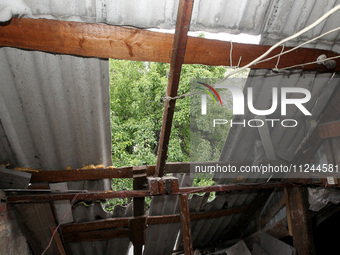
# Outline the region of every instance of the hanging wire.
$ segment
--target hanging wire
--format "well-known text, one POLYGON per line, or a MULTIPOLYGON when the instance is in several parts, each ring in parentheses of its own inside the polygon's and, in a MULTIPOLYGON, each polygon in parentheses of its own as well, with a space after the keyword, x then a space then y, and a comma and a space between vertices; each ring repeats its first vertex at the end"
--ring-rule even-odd
POLYGON ((318 39, 330 33, 340 30, 340 27, 338 27, 322 34, 299 45, 293 48, 281 53, 271 57, 265 59, 257 62, 257 64, 260 63, 268 61, 277 57, 279 57, 283 55, 291 52, 301 47, 318 39))
POLYGON ((280 41, 271 47, 263 54, 248 64, 239 69, 234 71, 229 74, 223 79, 220 82, 220 83, 224 81, 229 77, 253 65, 254 65, 267 56, 276 48, 285 43, 295 38, 308 31, 316 26, 332 14, 337 11, 340 10, 340 4, 330 10, 310 25, 291 36, 288 37, 280 41))
POLYGON ((75 202, 77 198, 80 193, 77 193, 73 198, 71 202, 70 206, 68 210, 65 214, 60 221, 59 225, 56 227, 51 237, 50 241, 48 245, 42 253, 41 255, 44 255, 50 247, 54 238, 54 237, 57 232, 63 221, 69 213, 71 211, 72 207, 75 202))

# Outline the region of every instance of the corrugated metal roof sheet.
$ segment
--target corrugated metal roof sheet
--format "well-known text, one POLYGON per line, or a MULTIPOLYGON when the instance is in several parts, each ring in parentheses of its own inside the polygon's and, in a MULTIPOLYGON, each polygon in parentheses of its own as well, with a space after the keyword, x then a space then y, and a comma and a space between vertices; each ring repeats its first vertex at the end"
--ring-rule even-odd
POLYGON ((4 145, 10 145, 11 153, 6 146, 0 155, 8 155, 1 162, 11 161, 23 167, 41 168, 45 170, 56 169, 65 169, 67 165, 76 168, 81 168, 83 164, 100 164, 111 165, 111 143, 109 89, 109 78, 108 63, 104 60, 57 55, 7 48, 1 48, 0 53, 0 73, 1 77, 0 86, 0 115, 2 131, 5 135, 1 137, 4 145))

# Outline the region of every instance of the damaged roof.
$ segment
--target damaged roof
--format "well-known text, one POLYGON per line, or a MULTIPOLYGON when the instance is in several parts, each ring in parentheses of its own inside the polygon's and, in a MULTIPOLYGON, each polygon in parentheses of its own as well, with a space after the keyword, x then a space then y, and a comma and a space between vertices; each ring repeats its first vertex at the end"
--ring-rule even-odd
MULTIPOLYGON (((68 165, 78 169, 87 164, 97 164, 112 165, 111 154, 111 141, 108 61, 104 59, 88 58, 1 47, 0 55, 0 163, 9 163, 14 166, 30 167, 35 169, 52 170, 65 169, 68 165)), ((225 32, 237 34, 242 32, 261 36, 261 44, 271 45, 312 23, 328 10, 340 3, 340 1, 276 1, 265 0, 259 1, 243 0, 239 1, 205 0, 195 0, 190 30, 195 31, 225 32)), ((25 0, 35 17, 72 21, 100 23, 141 28, 175 28, 178 1, 158 1, 78 0, 70 2, 65 0, 45 1, 25 0)), ((271 70, 251 70, 245 87, 253 87, 257 90, 254 106, 266 109, 270 103, 269 87, 276 86, 281 87, 300 86, 311 90, 312 98, 307 108, 313 113, 313 117, 300 124, 299 129, 284 131, 278 126, 269 129, 276 158, 289 161, 293 159, 302 142, 315 126, 335 89, 339 86, 339 74, 294 71, 282 73, 278 73, 271 70)), ((221 155, 223 161, 259 161, 265 159, 265 153, 257 129, 231 128, 221 155)), ((50 234, 41 230, 48 226, 55 226, 50 206, 38 205, 20 205, 21 218, 26 220, 23 224, 27 231, 38 234, 27 236, 33 244, 32 248, 41 253, 48 243, 50 234), (40 218, 39 222, 33 221, 36 217, 40 218)), ((149 226, 146 233, 147 242, 144 248, 144 254, 165 254, 182 247, 179 236, 180 224, 172 224, 149 226)), ((226 229, 231 229, 240 216, 234 215, 213 219, 203 220, 192 224, 194 248, 218 242, 226 229)), ((209 203, 206 196, 193 196, 189 203, 192 212, 251 205, 259 194, 255 192, 219 193, 214 201, 209 203)), ((68 243, 65 249, 72 254, 128 254, 130 243, 128 238, 105 241, 68 243)), ((103 211, 97 202, 87 207, 80 205, 72 209, 74 222, 84 222, 113 217, 103 211)), ((295 46, 338 26, 340 22, 340 15, 333 15, 318 26, 297 39, 290 42, 285 46, 295 46)), ((155 197, 150 206, 149 215, 161 215, 172 214, 178 211, 176 197, 155 197)), ((338 30, 305 46, 340 52, 340 36, 338 30)), ((109 180, 68 183, 68 189, 77 190, 110 190, 109 180)), ((116 207, 114 217, 132 216, 131 208, 116 207)), ((181 186, 190 186, 193 178, 183 175, 181 179, 181 186)), ((216 178, 220 184, 231 182, 227 179, 216 178)), ((53 246, 47 254, 55 252, 57 248, 53 246)), ((298 112, 289 112, 290 116, 297 116, 298 112)), ((253 117, 249 112, 247 117, 253 117)))

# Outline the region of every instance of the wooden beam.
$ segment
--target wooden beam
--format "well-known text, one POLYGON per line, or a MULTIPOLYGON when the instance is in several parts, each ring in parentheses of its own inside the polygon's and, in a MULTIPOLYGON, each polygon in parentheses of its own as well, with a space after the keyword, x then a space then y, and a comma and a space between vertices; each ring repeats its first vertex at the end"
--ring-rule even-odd
MULTIPOLYGON (((131 234, 130 240, 132 241, 134 248, 134 255, 142 255, 143 247, 145 243, 146 239, 146 219, 144 215, 145 213, 145 197, 133 197, 133 211, 134 219, 130 221, 130 225, 129 227, 131 234)), ((146 180, 146 174, 142 175, 134 176, 133 183, 133 190, 141 190, 146 188, 147 181, 146 180)))
MULTIPOLYGON (((131 178, 134 176, 147 174, 147 176, 153 176, 155 172, 156 165, 150 166, 124 167, 112 169, 78 169, 64 170, 42 171, 31 171, 28 173, 32 175, 30 182, 33 183, 50 182, 48 183, 63 182, 73 181, 92 180, 96 180, 118 178, 131 178)), ((254 164, 251 162, 227 162, 216 161, 212 162, 178 162, 174 163, 172 162, 166 163, 165 168, 165 173, 190 173, 190 167, 194 168, 195 165, 204 166, 217 165, 215 164, 223 165, 227 165, 234 168, 235 166, 238 171, 241 166, 251 166, 254 164)), ((261 164, 269 164, 273 166, 280 165, 285 165, 286 163, 279 160, 273 161, 266 161, 261 164)))
POLYGON ((313 239, 312 228, 310 222, 308 213, 307 198, 307 187, 294 187, 287 189, 291 220, 291 227, 293 238, 293 243, 299 255, 311 255, 315 254, 315 251, 313 239))
MULTIPOLYGON (((58 231, 57 231, 53 238, 56 244, 59 251, 59 254, 62 255, 66 255, 66 253, 62 242, 58 231)), ((54 227, 50 227, 51 232, 52 236, 55 231, 57 229, 54 227)))
POLYGON ((98 180, 112 178, 133 178, 133 167, 122 167, 124 168, 108 169, 80 169, 64 170, 46 171, 32 172, 31 182, 35 183, 38 182, 47 182, 51 183, 62 182, 74 181, 89 180, 98 180))
POLYGON ((325 138, 330 138, 339 137, 340 135, 340 121, 338 120, 336 121, 330 122, 322 124, 321 123, 318 127, 320 137, 324 139, 325 138))
MULTIPOLYGON (((173 44, 173 48, 171 56, 170 68, 167 89, 167 97, 173 98, 177 96, 178 87, 181 73, 182 66, 184 61, 184 57, 186 49, 187 39, 187 33, 189 30, 190 23, 193 5, 193 0, 180 0, 178 10, 175 34, 173 44)), ((156 164, 155 175, 162 177, 164 174, 164 170, 166 162, 172 124, 175 107, 176 99, 172 99, 170 100, 166 100, 164 104, 164 110, 162 120, 162 124, 159 142, 158 145, 157 162, 156 164)))
MULTIPOLYGON (((71 223, 65 224, 61 226, 62 233, 83 232, 97 231, 99 230, 121 228, 128 228, 130 225, 130 221, 134 219, 134 217, 124 217, 120 218, 114 218, 81 223, 71 223)), ((190 213, 190 221, 197 221, 216 218, 223 217, 235 214, 240 214, 246 212, 249 208, 247 205, 242 207, 238 207, 212 211, 204 212, 200 212, 190 213)), ((175 223, 180 223, 181 219, 179 214, 174 214, 172 215, 147 216, 145 221, 147 225, 170 224, 175 223)))
MULTIPOLYGON (((89 57, 108 58, 169 63, 173 44, 173 35, 169 34, 153 32, 145 30, 120 27, 102 24, 96 24, 51 20, 42 19, 12 18, 8 25, 0 25, 0 46, 6 46, 25 49, 89 57)), ((231 45, 229 42, 192 37, 188 37, 187 47, 184 62, 186 64, 200 64, 220 66, 229 66, 231 45)), ((338 55, 337 53, 330 51, 315 49, 303 48, 299 49, 280 57, 279 67, 285 67, 315 61, 320 55, 324 54, 328 57, 332 57, 338 55)), ((268 50, 270 46, 233 43, 232 59, 232 63, 238 63, 240 56, 242 56, 241 67, 247 64, 268 50)), ((322 65, 315 64, 297 68, 312 71, 329 72, 340 71, 340 59, 335 59, 337 65, 334 70, 328 70, 322 65)), ((274 68, 277 62, 277 57, 267 62, 259 63, 251 68, 274 68)), ((276 48, 269 57, 280 53, 281 48, 276 48)), ((291 49, 286 46, 286 50, 291 49)))
POLYGON ((193 250, 192 235, 191 230, 190 215, 189 211, 188 194, 182 194, 180 195, 179 196, 179 205, 180 209, 181 225, 183 240, 184 255, 192 255, 194 254, 193 250))
MULTIPOLYGON (((294 185, 287 182, 269 183, 271 182, 262 184, 257 183, 237 184, 217 185, 213 186, 197 187, 181 187, 177 193, 172 193, 173 195, 197 193, 208 192, 217 192, 243 190, 252 190, 271 189, 278 188, 291 187, 294 185)), ((122 191, 95 192, 79 193, 76 200, 97 200, 113 198, 141 197, 151 196, 150 192, 147 190, 126 190, 122 191)), ((57 194, 51 193, 53 194, 15 195, 7 195, 7 203, 39 203, 52 201, 59 200, 72 200, 76 194, 72 193, 65 193, 57 194)))

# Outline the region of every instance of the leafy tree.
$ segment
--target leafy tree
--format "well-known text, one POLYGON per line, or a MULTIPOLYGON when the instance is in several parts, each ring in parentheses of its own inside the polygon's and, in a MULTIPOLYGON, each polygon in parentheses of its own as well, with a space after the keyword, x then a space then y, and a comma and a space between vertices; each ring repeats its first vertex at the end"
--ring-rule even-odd
MULTIPOLYGON (((112 157, 113 163, 116 167, 127 166, 150 165, 156 164, 159 137, 161 128, 164 103, 163 98, 166 94, 166 89, 168 80, 169 64, 126 61, 110 59, 110 87, 111 109, 112 149, 112 157)), ((215 139, 221 139, 220 143, 210 143, 206 138, 205 134, 207 130, 206 123, 197 121, 190 126, 190 103, 190 96, 177 100, 168 150, 168 162, 190 162, 190 134, 198 142, 194 151, 195 157, 201 161, 211 158, 218 158, 223 142, 220 136, 215 139), (192 127, 196 132, 190 132, 192 127)), ((225 67, 216 67, 200 65, 183 65, 179 87, 178 95, 186 94, 191 92, 190 86, 193 79, 220 79, 224 77, 226 71, 225 67)), ((131 180, 123 180, 115 179, 112 183, 113 190, 132 189, 131 180)), ((214 181, 195 179, 194 186, 211 185, 214 181)), ((105 206, 109 208, 116 204, 125 204, 130 201, 114 199, 105 206)))

